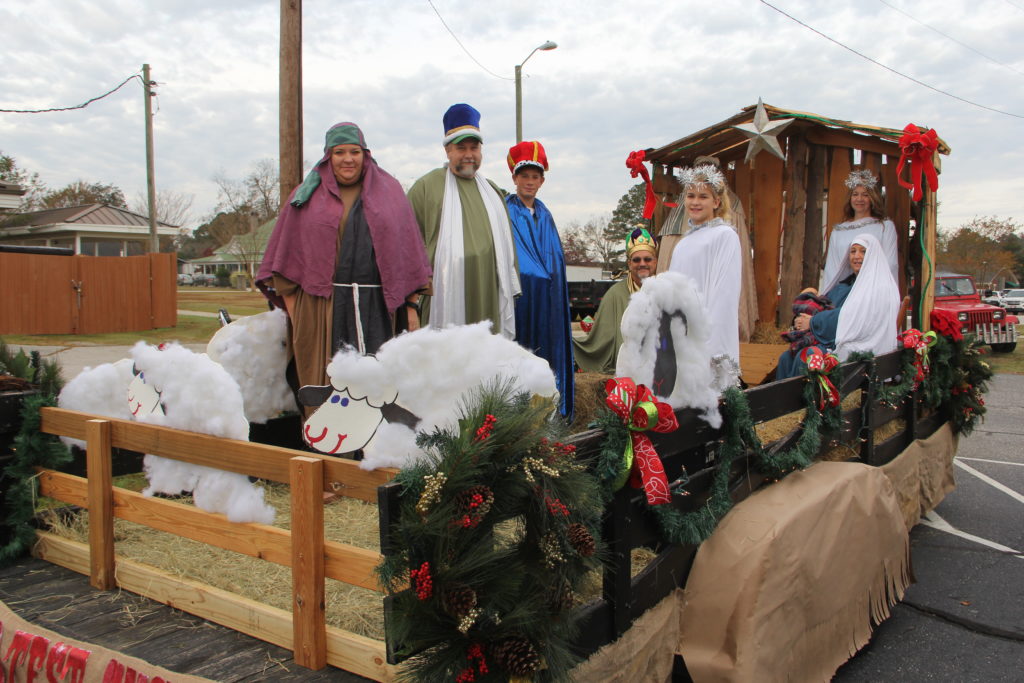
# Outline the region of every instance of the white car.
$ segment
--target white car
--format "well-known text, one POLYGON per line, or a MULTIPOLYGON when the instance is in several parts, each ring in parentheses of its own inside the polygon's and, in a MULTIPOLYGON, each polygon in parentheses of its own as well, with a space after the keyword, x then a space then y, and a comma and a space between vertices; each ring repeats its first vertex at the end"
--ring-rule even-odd
POLYGON ((1024 312, 1024 289, 1011 289, 1002 297, 1001 304, 1009 313, 1017 313, 1024 312))

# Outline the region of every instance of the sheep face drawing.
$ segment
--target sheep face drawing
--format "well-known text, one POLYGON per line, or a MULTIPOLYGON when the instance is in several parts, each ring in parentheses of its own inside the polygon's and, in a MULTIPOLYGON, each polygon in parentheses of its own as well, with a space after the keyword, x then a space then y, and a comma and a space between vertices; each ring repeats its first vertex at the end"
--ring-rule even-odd
POLYGON ((350 387, 339 389, 329 386, 305 386, 299 391, 300 402, 308 406, 320 405, 306 421, 303 427, 303 438, 310 447, 319 452, 330 455, 350 453, 363 449, 373 437, 384 418, 383 405, 371 403, 368 395, 362 392, 354 393, 350 387))
POLYGON ((145 373, 133 367, 133 377, 127 388, 126 395, 130 412, 133 419, 137 420, 154 413, 165 413, 161 404, 161 393, 145 380, 145 373))

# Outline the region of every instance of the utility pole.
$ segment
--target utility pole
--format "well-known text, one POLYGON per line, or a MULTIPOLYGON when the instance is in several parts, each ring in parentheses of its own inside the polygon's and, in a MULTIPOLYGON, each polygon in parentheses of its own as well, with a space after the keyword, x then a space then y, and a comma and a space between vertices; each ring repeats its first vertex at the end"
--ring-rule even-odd
POLYGON ((149 64, 144 64, 142 68, 143 72, 146 149, 148 207, 150 236, 150 253, 159 253, 159 243, 157 231, 154 156, 153 125, 152 120, 152 98, 154 94, 152 90, 153 81, 151 81, 149 64))
POLYGON ((281 0, 279 76, 279 166, 280 200, 282 204, 287 201, 290 193, 302 180, 302 140, 303 136, 302 115, 302 21, 301 0, 281 0))

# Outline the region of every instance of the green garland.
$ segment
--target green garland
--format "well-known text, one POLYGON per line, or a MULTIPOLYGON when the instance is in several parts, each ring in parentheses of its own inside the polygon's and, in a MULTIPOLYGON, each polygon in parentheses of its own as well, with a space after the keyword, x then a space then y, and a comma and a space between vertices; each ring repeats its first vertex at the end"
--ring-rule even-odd
POLYGON ((384 587, 395 599, 388 633, 403 654, 413 656, 403 665, 402 677, 422 681, 502 681, 517 677, 538 680, 563 680, 576 661, 568 646, 575 632, 567 616, 584 575, 599 566, 601 552, 598 528, 603 508, 598 481, 577 458, 573 447, 564 445, 564 424, 550 419, 551 402, 533 401, 503 385, 484 388, 463 409, 458 430, 438 431, 420 438, 419 443, 429 454, 429 461, 403 469, 395 479, 401 486, 399 519, 391 530, 401 550, 385 557, 377 571, 384 587))
MULTIPOLYGON (((754 466, 759 473, 776 482, 792 472, 810 465, 821 450, 822 434, 837 434, 842 424, 841 407, 832 405, 818 411, 818 389, 814 381, 807 381, 803 391, 805 409, 801 435, 791 449, 773 454, 767 452, 756 433, 745 393, 733 388, 722 394, 723 440, 717 454, 716 468, 706 504, 699 509, 685 513, 670 505, 651 506, 647 509, 657 518, 665 542, 696 545, 705 540, 732 506, 728 484, 732 463, 745 452, 755 454, 754 466)), ((982 359, 978 342, 972 336, 958 342, 940 335, 930 353, 930 371, 921 384, 926 404, 935 409, 947 403, 955 433, 968 434, 985 412, 983 394, 992 375, 991 368, 982 359)), ((611 483, 615 480, 629 433, 619 417, 606 409, 593 425, 605 431, 606 436, 599 450, 595 471, 604 488, 606 499, 611 497, 611 483)), ((915 350, 905 349, 901 358, 900 382, 879 384, 879 399, 888 405, 900 405, 913 390, 915 350)), ((853 353, 847 362, 872 361, 873 355, 869 353, 853 353)))
MULTIPOLYGON (((984 353, 981 343, 971 334, 957 341, 940 334, 929 354, 929 371, 920 384, 921 394, 928 408, 937 409, 944 404, 949 405, 949 416, 955 433, 967 435, 972 431, 978 420, 983 418, 986 411, 983 395, 988 389, 988 382, 993 375, 990 366, 980 358, 984 353)), ((884 405, 899 406, 913 393, 916 370, 914 349, 904 349, 902 353, 899 382, 879 385, 878 393, 879 399, 884 405)))
POLYGON ((71 460, 71 453, 56 437, 40 431, 41 420, 40 409, 45 406, 55 406, 57 401, 51 396, 38 395, 28 397, 23 404, 21 413, 22 421, 21 429, 14 442, 15 456, 4 469, 5 488, 3 492, 3 519, 0 528, 0 566, 7 566, 23 555, 31 546, 35 539, 35 531, 31 524, 37 492, 36 466, 55 468, 71 460))
MULTIPOLYGON (((756 454, 755 466, 759 472, 776 481, 792 472, 810 465, 821 447, 821 429, 838 430, 841 420, 839 407, 827 407, 822 413, 817 410, 817 386, 809 381, 804 389, 805 415, 803 432, 791 449, 773 455, 765 451, 754 427, 746 394, 733 387, 724 392, 721 408, 723 420, 723 441, 717 453, 716 464, 708 499, 700 509, 685 513, 670 505, 651 506, 647 508, 657 517, 664 541, 672 543, 697 545, 707 538, 732 506, 729 490, 729 479, 732 463, 747 451, 756 454)), ((607 433, 599 452, 595 472, 603 484, 606 498, 614 492, 609 490, 625 447, 628 431, 617 416, 606 409, 595 424, 607 433)))

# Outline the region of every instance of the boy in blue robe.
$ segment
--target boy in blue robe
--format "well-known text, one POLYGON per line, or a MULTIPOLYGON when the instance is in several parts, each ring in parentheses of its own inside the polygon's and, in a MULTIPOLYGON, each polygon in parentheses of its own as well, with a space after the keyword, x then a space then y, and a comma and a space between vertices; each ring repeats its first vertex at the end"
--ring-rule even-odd
POLYGON ((522 293, 515 305, 516 342, 548 361, 555 375, 560 397, 559 411, 568 420, 573 420, 574 386, 571 322, 565 263, 561 242, 551 213, 536 195, 543 183, 548 165, 545 151, 539 142, 523 141, 510 149, 507 160, 517 192, 506 197, 517 256, 522 293))

